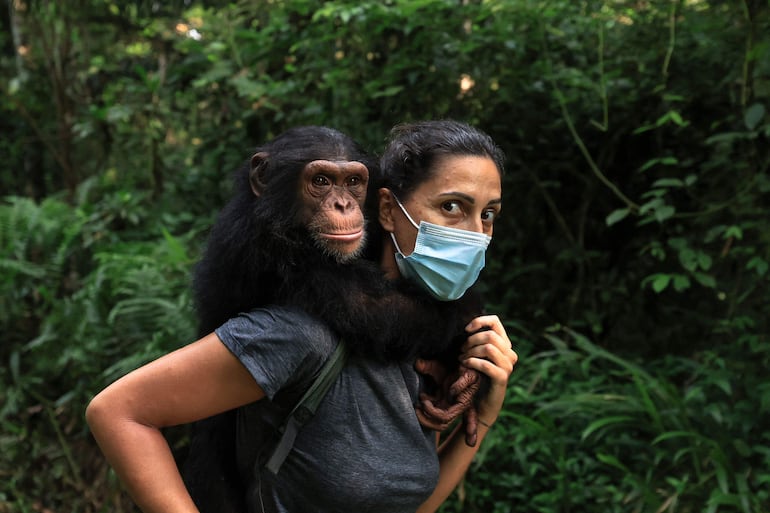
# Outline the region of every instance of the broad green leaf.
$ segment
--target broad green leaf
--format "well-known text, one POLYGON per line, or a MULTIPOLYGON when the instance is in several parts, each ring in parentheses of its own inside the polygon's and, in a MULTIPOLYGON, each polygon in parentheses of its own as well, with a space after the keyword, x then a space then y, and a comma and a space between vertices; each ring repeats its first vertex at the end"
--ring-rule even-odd
POLYGON ((13 95, 17 93, 21 89, 22 85, 22 81, 20 77, 14 77, 8 82, 8 86, 7 90, 9 95, 13 95))
POLYGON ((710 275, 703 273, 698 272, 693 274, 693 277, 703 286, 709 288, 716 288, 716 281, 714 277, 710 275))
POLYGON ((690 272, 694 272, 697 268, 697 257, 696 252, 689 248, 685 248, 680 251, 678 257, 679 257, 679 261, 683 268, 690 272))
POLYGON ((721 378, 714 381, 714 382, 725 394, 729 395, 733 395, 732 386, 729 380, 725 378, 721 378))
POLYGON ((685 97, 681 95, 674 94, 668 93, 664 93, 663 95, 663 99, 668 102, 680 101, 684 101, 685 97))
POLYGON ((666 289, 669 284, 671 279, 671 275, 667 274, 657 274, 652 280, 651 288, 657 293, 659 293, 666 289))
POLYGON ((674 178, 664 178, 657 180, 653 183, 653 187, 681 187, 686 184, 680 179, 674 178))
POLYGON ((689 280, 688 276, 680 274, 674 274, 673 277, 673 286, 676 291, 680 292, 689 288, 691 284, 690 280, 689 280))
POLYGON ((762 120, 765 115, 766 110, 763 104, 759 103, 756 103, 747 108, 744 116, 744 120, 746 127, 750 130, 756 129, 759 124, 762 120))
POLYGON ((669 246, 673 248, 678 250, 682 250, 688 247, 688 243, 687 239, 680 237, 670 237, 667 242, 669 246))
POLYGON ((239 96, 251 100, 257 100, 266 94, 267 90, 263 82, 255 80, 251 76, 244 74, 240 74, 229 81, 235 88, 239 96))
POLYGON ((659 198, 659 202, 662 203, 663 201, 662 197, 666 195, 667 191, 668 190, 664 189, 656 188, 649 190, 642 194, 642 198, 659 198))
POLYGON ((162 234, 167 244, 168 250, 173 262, 178 263, 184 263, 189 261, 184 245, 165 228, 161 228, 162 234))
POLYGON ((649 125, 644 125, 635 129, 632 133, 636 135, 652 130, 657 127, 653 124, 647 124, 649 125))
POLYGON ((399 85, 393 85, 381 90, 373 93, 371 98, 389 97, 394 96, 402 92, 405 86, 399 85))
POLYGON ((711 256, 703 252, 698 252, 697 258, 698 264, 702 270, 707 271, 711 268, 712 264, 712 260, 711 256))
POLYGON ((749 270, 755 270, 759 276, 764 276, 767 272, 770 265, 767 261, 757 255, 747 262, 746 269, 749 270))
POLYGON ((724 240, 732 237, 740 241, 743 237, 743 232, 741 228, 737 226, 733 225, 726 230, 723 236, 724 240))
POLYGON ((671 111, 669 111, 661 116, 657 119, 655 125, 659 127, 664 125, 665 124, 670 120, 671 116, 671 111))
POLYGON ((738 140, 753 139, 756 135, 749 132, 725 132, 723 133, 717 134, 706 139, 706 144, 711 144, 725 142, 732 142, 738 140))
POLYGON ((667 165, 677 165, 679 160, 675 157, 668 156, 670 157, 666 157, 651 159, 646 162, 639 168, 639 172, 643 172, 648 169, 658 164, 667 165))
POLYGON ((670 218, 675 214, 676 210, 673 206, 669 205, 664 205, 656 209, 654 214, 657 221, 662 222, 670 218))
POLYGON ((665 260, 666 252, 664 248, 658 244, 654 244, 650 249, 650 255, 657 259, 661 261, 665 260))
POLYGON ((669 114, 670 114, 670 118, 673 122, 679 126, 686 126, 690 123, 685 121, 684 121, 680 114, 676 111, 671 110, 669 114))
POLYGON ((639 210, 640 214, 645 214, 651 211, 656 209, 662 205, 663 205, 663 200, 660 198, 654 198, 641 206, 639 210))
POLYGON ((748 445, 745 441, 740 439, 735 439, 733 443, 737 453, 742 457, 746 458, 750 456, 752 452, 751 448, 748 445))
POLYGON ((623 209, 618 209, 612 212, 607 216, 605 221, 607 226, 611 226, 616 223, 627 217, 630 213, 630 209, 626 208, 621 208, 623 209))

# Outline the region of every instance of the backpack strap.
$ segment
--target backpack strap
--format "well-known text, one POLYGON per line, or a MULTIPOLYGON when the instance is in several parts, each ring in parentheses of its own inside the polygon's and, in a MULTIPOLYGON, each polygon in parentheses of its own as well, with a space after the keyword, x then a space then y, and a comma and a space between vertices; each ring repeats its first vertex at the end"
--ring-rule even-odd
POLYGON ((340 340, 335 350, 329 357, 315 380, 292 410, 279 428, 281 436, 265 466, 272 474, 277 474, 283 462, 292 448, 295 439, 299 431, 314 415, 321 401, 345 364, 349 352, 344 340, 340 340))

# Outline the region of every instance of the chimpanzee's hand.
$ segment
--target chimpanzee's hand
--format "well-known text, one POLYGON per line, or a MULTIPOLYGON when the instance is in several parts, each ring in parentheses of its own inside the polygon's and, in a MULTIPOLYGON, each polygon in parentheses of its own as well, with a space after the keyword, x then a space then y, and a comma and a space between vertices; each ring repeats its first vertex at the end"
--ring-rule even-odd
POLYGON ((465 429, 465 440, 467 445, 471 447, 475 446, 477 441, 478 415, 476 404, 477 395, 479 394, 483 375, 476 370, 461 365, 459 378, 450 386, 450 395, 453 399, 454 404, 462 405, 463 409, 463 425, 465 429))
POLYGON ((425 391, 420 394, 420 403, 416 409, 417 415, 421 425, 437 431, 442 431, 448 428, 456 419, 462 415, 466 434, 466 442, 470 447, 476 444, 477 432, 477 413, 474 407, 474 398, 479 389, 481 377, 479 372, 461 365, 457 371, 447 375, 446 369, 441 363, 434 360, 418 360, 415 367, 418 372, 432 379, 435 385, 430 393, 425 391))
POLYGON ((420 392, 420 404, 416 406, 416 413, 421 425, 430 429, 441 431, 445 430, 456 415, 452 416, 445 411, 449 404, 447 399, 448 389, 445 384, 447 377, 447 367, 437 360, 418 359, 415 364, 416 371, 425 377, 424 384, 420 392))

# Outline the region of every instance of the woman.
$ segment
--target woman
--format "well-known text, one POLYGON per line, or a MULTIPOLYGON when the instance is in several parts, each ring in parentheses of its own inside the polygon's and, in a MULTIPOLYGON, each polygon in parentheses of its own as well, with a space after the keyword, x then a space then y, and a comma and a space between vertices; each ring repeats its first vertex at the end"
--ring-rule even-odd
MULTIPOLYGON (((312 374, 339 342, 323 323, 289 307, 259 309, 231 320, 202 339, 130 373, 96 396, 87 409, 87 420, 104 453, 140 507, 147 512, 196 511, 159 428, 189 422, 229 409, 243 407, 241 432, 248 436, 257 424, 271 421, 271 402, 312 379, 312 374)), ((261 457, 246 450, 239 454, 242 475, 249 476, 249 511, 435 511, 461 479, 480 444, 469 448, 461 435, 450 438, 437 453, 434 433, 421 427, 414 410, 418 385, 417 373, 411 365, 387 363, 352 357, 326 396, 316 416, 300 432, 278 475, 267 473, 254 463, 261 457)), ((498 150, 487 136, 457 122, 429 122, 397 128, 383 158, 384 186, 379 191, 380 223, 387 234, 382 247, 382 268, 390 278, 406 277, 440 299, 452 300, 475 280, 501 204, 501 161, 498 150), (449 272, 436 262, 452 263, 461 254, 449 272), (441 256, 443 240, 452 254, 441 256), (461 280, 459 290, 451 284, 461 280)), ((517 357, 498 317, 483 315, 467 324, 468 337, 460 357, 463 364, 490 377, 491 387, 478 406, 479 442, 500 413, 509 377, 517 357)))

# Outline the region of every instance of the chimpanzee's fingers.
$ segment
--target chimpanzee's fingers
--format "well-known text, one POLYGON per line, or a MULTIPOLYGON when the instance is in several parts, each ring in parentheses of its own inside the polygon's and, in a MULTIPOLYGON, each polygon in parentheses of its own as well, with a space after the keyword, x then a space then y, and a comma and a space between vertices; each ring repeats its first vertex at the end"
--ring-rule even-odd
POLYGON ((424 404, 423 404, 414 409, 418 418, 419 423, 423 426, 436 431, 443 431, 447 429, 452 422, 444 421, 442 419, 427 413, 424 404))
POLYGON ((449 425, 447 424, 437 422, 433 419, 431 419, 424 415, 424 414, 419 408, 415 410, 420 425, 426 428, 439 432, 445 431, 449 425))
POLYGON ((478 436, 478 413, 474 407, 470 407, 465 411, 463 419, 465 430, 465 437, 466 445, 473 447, 476 445, 478 436))
POLYGON ((429 401, 424 401, 419 404, 425 416, 432 419, 436 422, 441 422, 448 425, 458 418, 469 406, 465 404, 457 403, 444 407, 443 405, 439 406, 429 401))
POLYGON ((470 386, 462 390, 455 396, 452 404, 462 405, 464 407, 461 409, 466 409, 474 403, 474 399, 477 393, 480 388, 480 381, 477 381, 470 386))
POLYGON ((477 370, 473 369, 463 368, 463 371, 455 382, 449 388, 450 397, 456 397, 464 390, 471 388, 477 390, 480 383, 481 375, 477 370))

